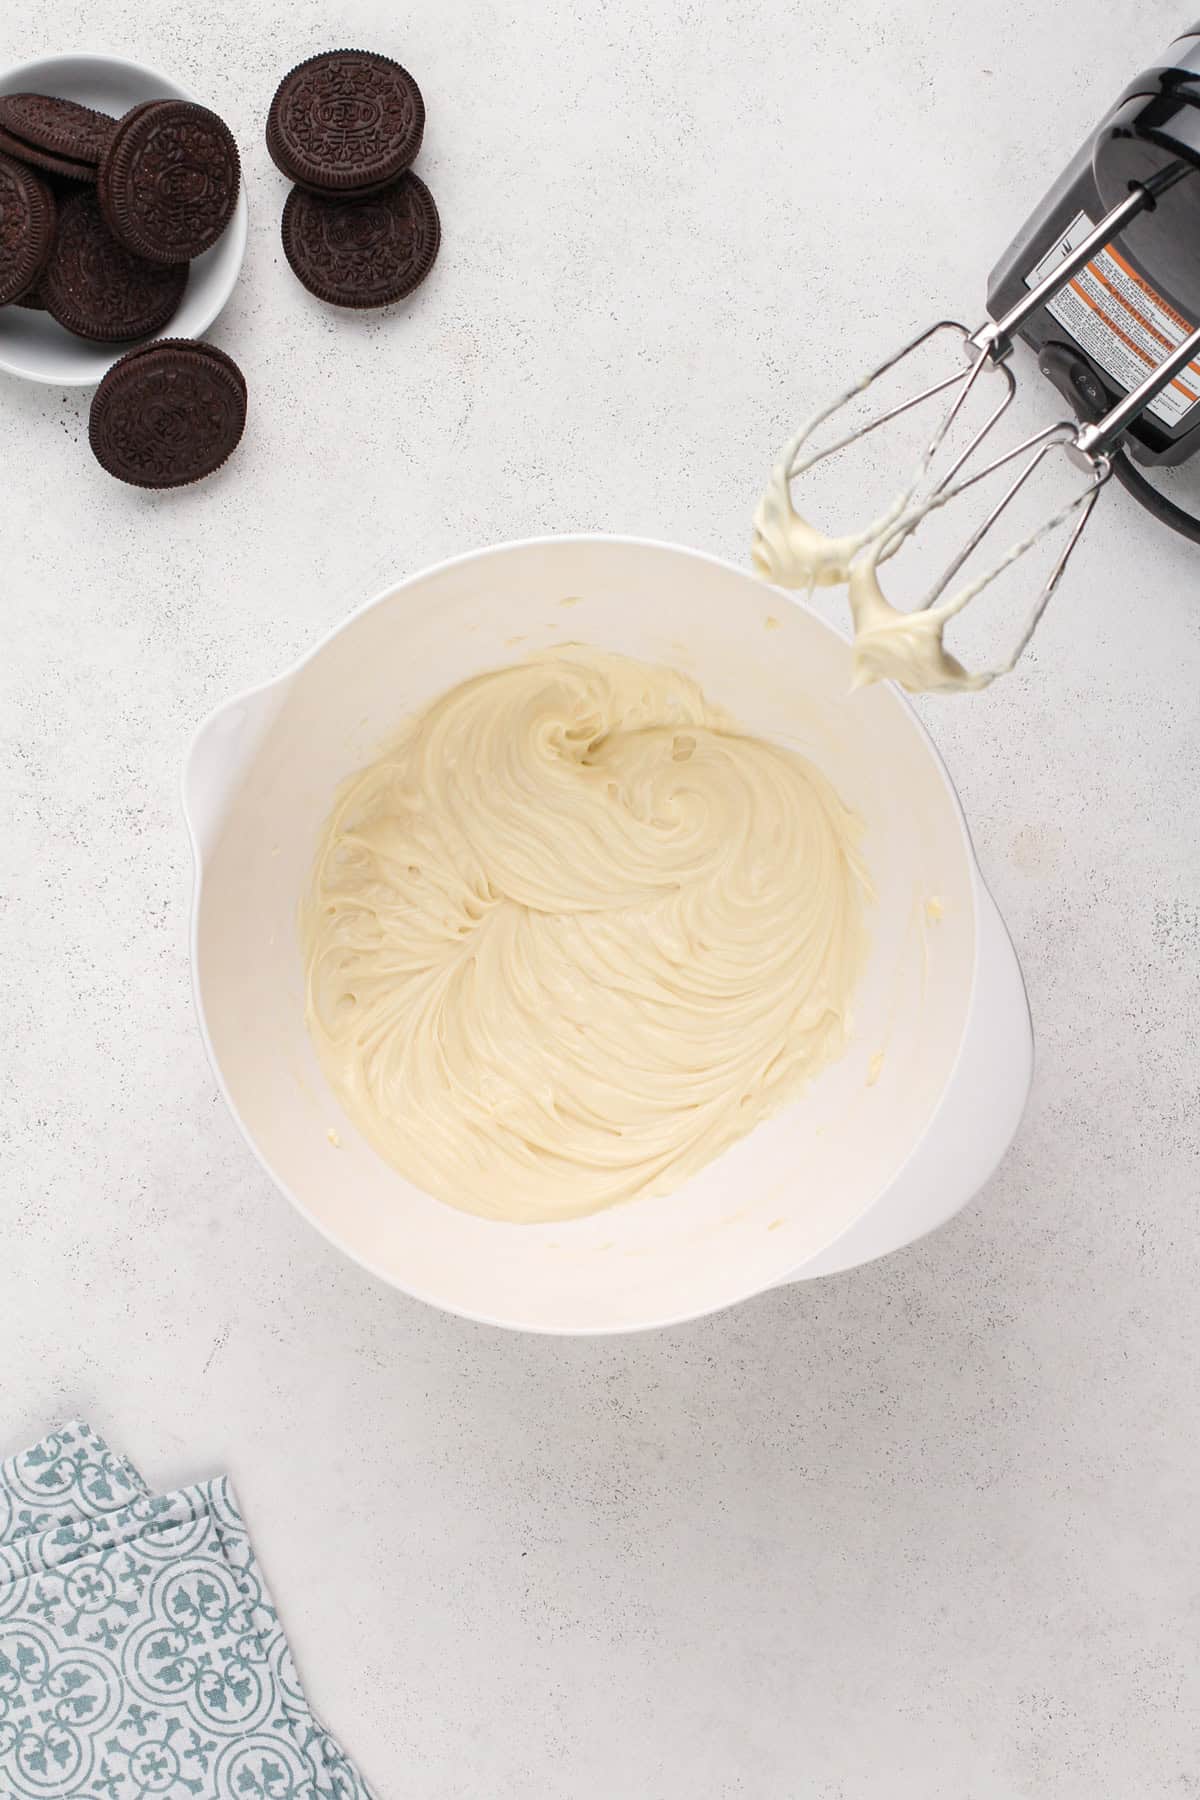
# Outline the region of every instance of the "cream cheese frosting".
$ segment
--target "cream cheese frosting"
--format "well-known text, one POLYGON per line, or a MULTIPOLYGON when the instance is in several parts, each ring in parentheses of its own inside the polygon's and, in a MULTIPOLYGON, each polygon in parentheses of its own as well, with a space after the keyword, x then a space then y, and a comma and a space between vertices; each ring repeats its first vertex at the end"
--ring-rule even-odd
POLYGON ((682 673, 572 646, 464 682, 407 724, 387 751, 347 783, 324 830, 301 920, 309 1028, 323 1069, 349 1118, 382 1156, 435 1197, 469 1212, 518 1223, 569 1219, 639 1195, 669 1192, 795 1095, 847 1045, 852 997, 865 957, 869 886, 860 851, 860 826, 822 774, 798 754, 744 733, 682 673))
POLYGON ((909 610, 896 609, 881 591, 877 571, 879 557, 873 552, 859 559, 849 570, 847 586, 854 631, 854 667, 852 685, 856 688, 884 678, 893 680, 910 692, 976 692, 988 687, 998 671, 971 671, 945 647, 944 634, 947 624, 966 603, 960 594, 939 605, 909 610))
POLYGON ((979 477, 970 477, 955 486, 943 484, 919 500, 914 500, 924 469, 881 516, 857 534, 830 538, 801 518, 793 504, 790 485, 796 471, 793 443, 780 456, 755 514, 752 561, 758 575, 778 586, 812 593, 817 586, 847 585, 853 627, 853 688, 889 678, 910 692, 978 692, 1014 668, 1036 629, 1065 562, 1065 554, 1043 586, 1012 653, 996 668, 972 672, 945 647, 945 628, 1010 566, 1094 499, 1096 486, 1085 487, 1037 528, 1009 547, 997 561, 960 588, 926 605, 903 610, 889 602, 879 583, 879 566, 900 549, 926 516, 961 495, 979 477))
POLYGON ((906 610, 895 608, 881 591, 878 564, 894 553, 922 516, 951 497, 940 492, 906 513, 912 490, 899 496, 881 517, 856 535, 829 538, 798 515, 790 494, 790 446, 776 465, 755 516, 752 558, 757 573, 778 586, 810 592, 818 586, 847 584, 854 632, 852 685, 859 686, 890 678, 909 691, 977 691, 987 686, 1000 671, 972 673, 944 647, 946 625, 980 589, 975 588, 934 607, 906 610))
POLYGON ((763 578, 785 587, 813 588, 846 584, 854 560, 867 546, 885 538, 904 512, 912 490, 897 496, 885 513, 857 533, 831 538, 796 513, 789 486, 794 472, 794 455, 799 438, 781 455, 755 514, 752 562, 763 578))

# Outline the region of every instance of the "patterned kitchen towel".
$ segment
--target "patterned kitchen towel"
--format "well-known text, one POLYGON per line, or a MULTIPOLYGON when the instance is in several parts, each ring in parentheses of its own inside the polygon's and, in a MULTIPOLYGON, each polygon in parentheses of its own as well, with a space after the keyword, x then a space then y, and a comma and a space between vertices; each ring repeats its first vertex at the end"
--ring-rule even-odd
POLYGON ((64 1517, 75 1518, 95 1516, 127 1506, 132 1500, 148 1492, 140 1476, 125 1459, 117 1456, 82 1422, 72 1422, 30 1449, 0 1463, 0 1544, 6 1544, 21 1535, 40 1530, 64 1517))
POLYGON ((83 1424, 73 1423, 0 1467, 0 1800, 296 1800, 371 1800, 368 1788, 309 1710, 228 1481, 222 1478, 162 1496, 150 1495, 137 1472, 83 1424))

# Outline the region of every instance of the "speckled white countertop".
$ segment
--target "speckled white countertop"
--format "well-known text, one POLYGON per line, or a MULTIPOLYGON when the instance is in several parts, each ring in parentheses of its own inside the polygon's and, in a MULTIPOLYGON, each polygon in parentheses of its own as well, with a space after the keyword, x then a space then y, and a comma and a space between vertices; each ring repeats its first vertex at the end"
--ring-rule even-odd
POLYGON ((253 412, 244 445, 222 475, 177 496, 149 497, 111 482, 88 458, 85 395, 0 383, 0 735, 0 1454, 82 1411, 160 1482, 232 1472, 315 1701, 387 1800, 1181 1800, 1200 1791, 1194 1516, 1200 1464, 1200 558, 1113 493, 1021 672, 982 701, 924 708, 963 794, 984 867, 1023 957, 1039 1039, 1039 1075, 1019 1142, 980 1200, 937 1236, 876 1266, 773 1295, 697 1326, 624 1342, 528 1340, 444 1318, 370 1281, 309 1231, 255 1167, 216 1093, 193 1022, 186 966, 190 863, 176 798, 181 753, 194 723, 223 695, 273 674, 391 575, 493 539, 577 527, 662 535, 741 559, 762 473, 805 399, 935 312, 979 310, 986 268, 1097 114, 1189 19, 1187 8, 1092 0, 863 0, 821 9, 781 0, 389 5, 45 1, 5 17, 2 60, 73 48, 115 49, 171 71, 227 116, 242 144, 251 209, 250 249, 237 294, 213 334, 245 367, 253 412), (443 208, 440 264, 407 312, 345 317, 309 301, 285 268, 277 235, 283 189, 260 140, 273 84, 301 56, 348 41, 396 53, 420 78, 430 111, 421 169, 443 208))

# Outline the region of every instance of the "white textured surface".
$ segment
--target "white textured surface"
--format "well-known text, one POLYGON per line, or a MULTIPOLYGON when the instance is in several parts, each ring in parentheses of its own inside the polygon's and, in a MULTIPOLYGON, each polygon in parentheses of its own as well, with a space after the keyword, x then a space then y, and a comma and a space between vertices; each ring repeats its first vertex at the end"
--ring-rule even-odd
POLYGON ((929 708, 1026 967, 1040 1043, 1039 1079, 1018 1145, 979 1203, 931 1240, 874 1268, 774 1295, 700 1326, 628 1343, 520 1340, 439 1317, 372 1284, 318 1241, 259 1176, 216 1096, 192 1023, 185 960, 189 870, 175 787, 187 733, 216 699, 274 672, 392 574, 486 540, 572 526, 648 532, 740 557, 766 463, 808 398, 933 311, 978 309, 987 266, 1094 117, 1188 19, 1136 1, 861 0, 820 11, 786 1, 390 6, 46 1, 5 18, 3 58, 78 47, 141 54, 212 100, 240 137, 251 198, 251 244, 238 294, 214 334, 246 368, 253 414, 237 460, 195 491, 149 498, 109 481, 87 456, 85 399, 6 383, 0 393, 3 799, 0 1084, 0 1449, 79 1409, 162 1482, 231 1469, 314 1696, 385 1797, 751 1800, 1181 1800, 1199 1789, 1193 1513, 1199 1463, 1196 1200, 1200 1191, 1200 561, 1112 494, 1021 673, 985 700, 929 708), (308 52, 348 39, 397 53, 422 80, 431 118, 420 166, 441 204, 446 234, 438 269, 407 313, 356 318, 320 309, 290 279, 276 237, 283 188, 261 149, 262 116, 278 75, 308 52))

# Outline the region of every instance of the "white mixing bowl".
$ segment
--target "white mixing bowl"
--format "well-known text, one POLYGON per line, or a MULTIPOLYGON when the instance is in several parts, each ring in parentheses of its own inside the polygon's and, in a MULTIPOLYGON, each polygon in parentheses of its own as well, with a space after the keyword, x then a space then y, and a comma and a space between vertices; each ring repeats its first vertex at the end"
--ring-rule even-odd
POLYGON ((850 693, 848 644, 813 612, 733 566, 678 546, 588 535, 512 543, 455 559, 403 581, 353 615, 289 673, 217 710, 196 735, 185 770, 184 800, 196 861, 192 967, 201 1028, 223 1093, 261 1163, 308 1220, 357 1262, 408 1293, 456 1313, 515 1328, 565 1333, 612 1332, 664 1325, 713 1311, 781 1282, 846 1268, 909 1242, 959 1210, 992 1171, 1015 1132, 1031 1078, 1032 1038, 1020 971, 1001 920, 982 883, 959 805, 943 765, 907 701, 890 686, 850 693), (574 1223, 532 1226, 490 1222, 439 1203, 387 1166, 353 1128, 324 1079, 306 1033, 296 910, 337 785, 369 759, 405 716, 456 683, 542 647, 575 640, 685 669, 753 731, 796 746, 821 766, 866 824, 865 854, 876 891, 870 960, 856 1000, 853 1046, 806 1093, 670 1196, 627 1204, 574 1223))

